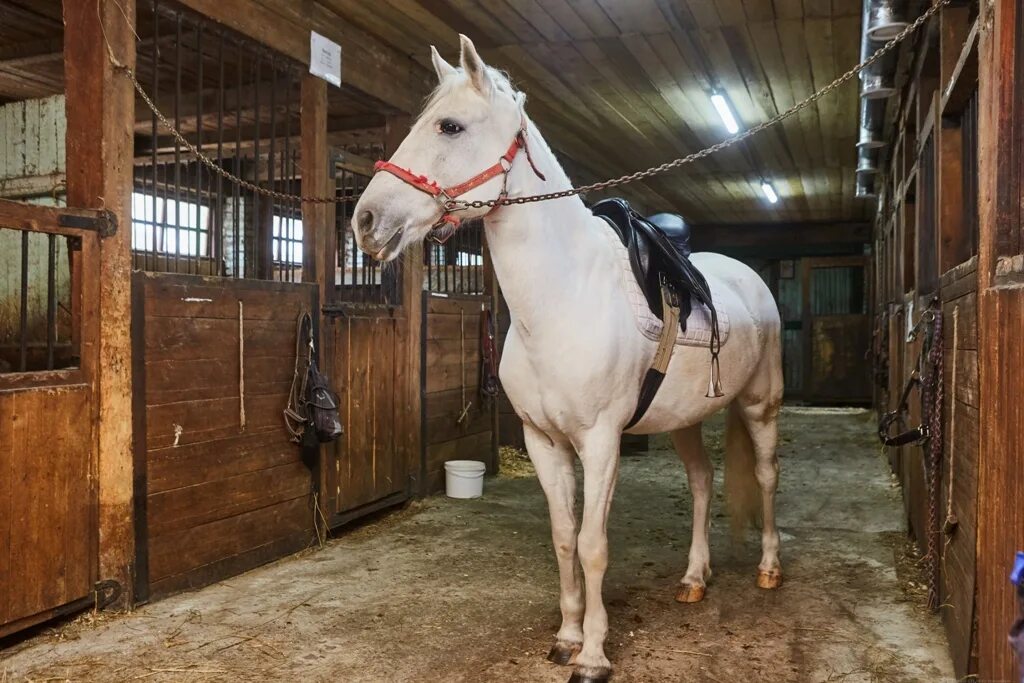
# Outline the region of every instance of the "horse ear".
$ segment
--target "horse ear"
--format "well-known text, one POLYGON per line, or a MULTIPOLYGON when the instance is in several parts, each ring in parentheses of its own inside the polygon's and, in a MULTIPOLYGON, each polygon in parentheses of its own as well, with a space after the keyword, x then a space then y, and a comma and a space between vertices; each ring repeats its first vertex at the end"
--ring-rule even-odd
POLYGON ((489 94, 491 87, 491 83, 486 66, 480 57, 472 41, 464 35, 460 34, 461 51, 460 62, 464 71, 469 77, 474 87, 483 94, 489 94))
POLYGON ((446 77, 456 72, 456 69, 441 56, 435 47, 432 44, 431 49, 431 57, 433 65, 439 81, 443 81, 446 77))

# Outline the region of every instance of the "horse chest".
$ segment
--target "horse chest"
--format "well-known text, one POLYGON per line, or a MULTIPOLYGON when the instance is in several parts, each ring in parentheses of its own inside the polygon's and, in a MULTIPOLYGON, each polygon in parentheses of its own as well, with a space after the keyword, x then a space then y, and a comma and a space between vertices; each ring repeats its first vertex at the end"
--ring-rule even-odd
POLYGON ((571 434, 594 422, 597 416, 619 402, 623 402, 622 410, 632 409, 622 399, 631 393, 623 389, 635 384, 639 371, 612 351, 620 345, 611 342, 608 335, 576 334, 565 331, 554 340, 528 337, 513 326, 506 341, 499 372, 503 387, 518 415, 543 431, 571 434))

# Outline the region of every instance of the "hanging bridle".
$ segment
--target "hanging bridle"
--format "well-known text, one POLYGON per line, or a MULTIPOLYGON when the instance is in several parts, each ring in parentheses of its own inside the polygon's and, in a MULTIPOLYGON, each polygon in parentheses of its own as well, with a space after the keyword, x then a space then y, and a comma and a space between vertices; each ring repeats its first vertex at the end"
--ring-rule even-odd
POLYGON ((495 164, 462 183, 444 188, 424 175, 418 175, 389 161, 377 161, 374 166, 375 173, 382 171, 390 173, 411 186, 435 198, 442 208, 442 215, 431 227, 431 238, 442 244, 455 230, 443 232, 438 229, 450 224, 456 230, 461 225, 461 219, 454 213, 469 208, 467 203, 456 198, 501 175, 502 179, 502 187, 497 199, 485 216, 489 215, 505 203, 508 195, 508 176, 514 161, 520 150, 524 150, 534 173, 544 182, 545 177, 538 169, 532 159, 527 142, 526 123, 524 119, 510 146, 495 164))

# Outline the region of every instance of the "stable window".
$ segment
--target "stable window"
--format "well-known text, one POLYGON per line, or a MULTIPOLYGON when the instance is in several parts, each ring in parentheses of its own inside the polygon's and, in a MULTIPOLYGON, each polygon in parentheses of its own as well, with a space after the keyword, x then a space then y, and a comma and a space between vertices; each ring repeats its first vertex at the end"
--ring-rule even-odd
POLYGON ((209 228, 210 212, 209 207, 192 202, 151 196, 135 192, 132 197, 132 246, 134 250, 185 256, 209 256, 209 228))
POLYGON ((280 216, 274 215, 272 225, 273 253, 275 264, 287 266, 301 266, 303 262, 303 226, 301 218, 280 216))

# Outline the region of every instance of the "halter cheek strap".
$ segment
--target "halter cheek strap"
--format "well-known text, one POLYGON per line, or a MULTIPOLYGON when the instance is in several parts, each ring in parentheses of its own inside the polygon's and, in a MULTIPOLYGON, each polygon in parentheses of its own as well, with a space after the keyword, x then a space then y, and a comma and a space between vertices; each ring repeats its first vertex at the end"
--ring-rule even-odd
POLYGON ((507 179, 513 163, 520 150, 524 150, 533 172, 543 181, 546 177, 536 168, 527 146, 525 123, 518 132, 507 150, 496 163, 462 183, 444 188, 426 176, 416 174, 389 161, 377 161, 374 166, 375 172, 384 171, 390 173, 404 182, 436 199, 444 212, 432 227, 433 232, 448 223, 457 229, 462 221, 454 212, 466 210, 470 206, 456 198, 502 175, 502 186, 497 201, 486 215, 488 215, 504 204, 507 197, 507 179))

